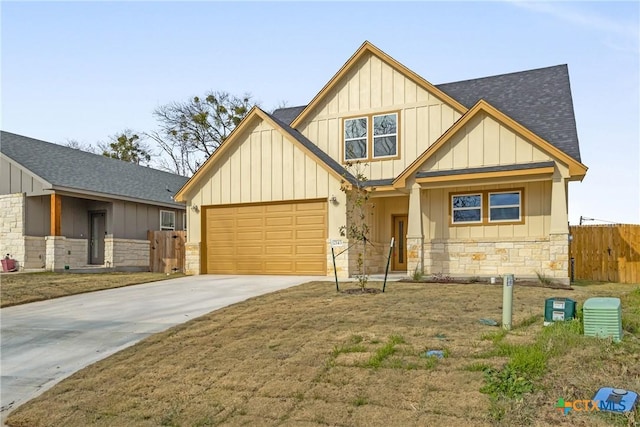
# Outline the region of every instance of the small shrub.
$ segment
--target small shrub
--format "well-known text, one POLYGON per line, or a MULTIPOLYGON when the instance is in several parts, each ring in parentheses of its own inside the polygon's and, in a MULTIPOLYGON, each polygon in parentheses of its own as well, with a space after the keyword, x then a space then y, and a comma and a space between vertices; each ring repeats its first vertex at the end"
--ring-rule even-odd
POLYGON ((423 275, 424 275, 423 271, 417 268, 413 271, 412 278, 415 281, 420 281, 423 279, 423 275))
POLYGON ((533 391, 533 383, 529 380, 522 376, 512 367, 508 365, 501 370, 489 369, 485 370, 485 380, 486 384, 480 389, 481 392, 489 395, 492 399, 509 398, 513 399, 520 398, 525 394, 533 391))
POLYGON ((476 276, 469 278, 469 283, 477 283, 481 282, 481 278, 477 276, 476 276))
POLYGON ((435 273, 431 275, 431 280, 435 282, 451 282, 454 280, 451 276, 443 274, 444 273, 438 272, 440 273, 435 273))
POLYGON ((552 285, 553 283, 552 279, 546 276, 545 274, 538 271, 535 271, 535 273, 537 277, 540 284, 547 286, 552 285))

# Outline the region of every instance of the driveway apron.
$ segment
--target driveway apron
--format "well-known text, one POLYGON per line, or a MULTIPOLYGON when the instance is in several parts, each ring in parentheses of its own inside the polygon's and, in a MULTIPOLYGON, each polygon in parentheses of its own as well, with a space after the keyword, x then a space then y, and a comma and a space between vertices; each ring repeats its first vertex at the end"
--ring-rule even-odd
POLYGON ((201 275, 77 295, 0 309, 0 323, 1 413, 3 421, 9 412, 82 368, 136 343, 148 336, 212 311, 252 297, 319 279, 318 277, 284 276, 239 276, 201 275))

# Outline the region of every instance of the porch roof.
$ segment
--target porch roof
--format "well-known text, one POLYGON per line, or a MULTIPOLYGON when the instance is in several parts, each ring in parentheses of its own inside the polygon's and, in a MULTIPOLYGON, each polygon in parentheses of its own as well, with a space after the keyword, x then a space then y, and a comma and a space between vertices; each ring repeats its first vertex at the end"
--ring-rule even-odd
POLYGON ((484 167, 446 170, 417 172, 416 174, 416 178, 423 178, 438 177, 454 175, 464 175, 482 173, 514 171, 521 171, 535 169, 540 169, 553 168, 556 164, 552 161, 548 161, 546 162, 539 162, 507 165, 503 165, 484 167))

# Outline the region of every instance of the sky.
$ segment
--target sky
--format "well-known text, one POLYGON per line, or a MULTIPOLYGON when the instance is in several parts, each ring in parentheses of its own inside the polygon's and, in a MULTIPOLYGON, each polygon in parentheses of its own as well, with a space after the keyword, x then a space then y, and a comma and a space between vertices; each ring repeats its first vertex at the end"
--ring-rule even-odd
POLYGON ((589 168, 584 181, 569 184, 569 220, 573 225, 582 217, 612 222, 640 223, 640 2, 522 2, 518 1, 466 2, 108 2, 1 2, 1 129, 62 145, 72 139, 84 144, 96 144, 125 129, 146 133, 159 127, 152 114, 157 107, 217 89, 237 95, 248 93, 268 112, 279 105, 306 105, 366 39, 434 85, 561 64, 568 65, 582 160, 589 168))

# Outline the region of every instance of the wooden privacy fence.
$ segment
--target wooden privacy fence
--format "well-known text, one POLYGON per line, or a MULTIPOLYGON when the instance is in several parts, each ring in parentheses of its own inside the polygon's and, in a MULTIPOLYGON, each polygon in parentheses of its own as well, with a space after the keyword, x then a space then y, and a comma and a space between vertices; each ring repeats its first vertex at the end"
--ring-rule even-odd
POLYGON ((640 225, 630 224, 617 224, 613 225, 601 225, 573 226, 569 228, 572 238, 570 245, 570 255, 574 263, 574 279, 581 279, 627 283, 640 283, 640 225))
POLYGON ((150 242, 150 272, 162 272, 166 273, 177 272, 184 272, 185 260, 185 245, 186 231, 148 231, 148 239, 150 242))

